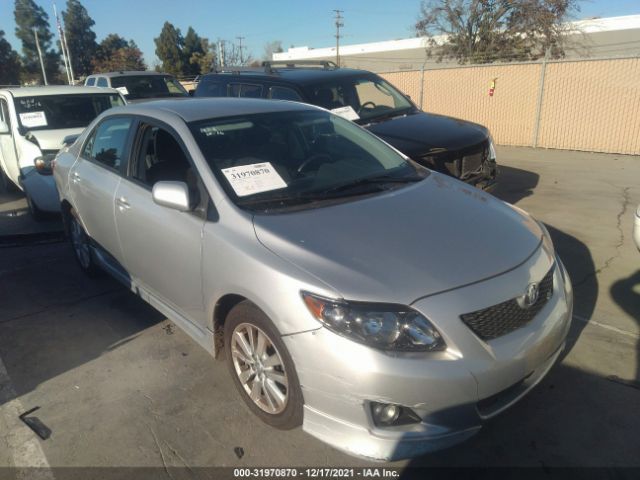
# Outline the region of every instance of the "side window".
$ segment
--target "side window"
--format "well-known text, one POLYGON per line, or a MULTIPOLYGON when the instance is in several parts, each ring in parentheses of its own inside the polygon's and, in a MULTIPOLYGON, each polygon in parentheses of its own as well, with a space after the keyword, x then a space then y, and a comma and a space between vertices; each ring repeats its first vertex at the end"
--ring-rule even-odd
POLYGON ((270 99, 281 100, 302 101, 302 99, 298 93, 294 89, 286 87, 277 86, 269 87, 268 97, 266 97, 270 99))
POLYGON ((6 124, 9 129, 10 132, 11 130, 11 120, 9 115, 8 106, 8 105, 5 99, 0 99, 0 120, 6 124))
POLYGON ((108 83, 106 77, 99 77, 97 80, 97 86, 100 87, 108 87, 108 83))
POLYGON ((121 163, 126 146, 126 142, 132 121, 130 118, 112 118, 101 123, 95 130, 85 145, 83 151, 83 157, 100 163, 107 167, 117 170, 120 168, 121 163))
POLYGON ((228 87, 228 96, 233 97, 260 98, 262 97, 262 92, 263 88, 261 85, 247 84, 230 84, 228 87))
POLYGON ((197 187, 197 177, 180 145, 171 133, 159 127, 148 124, 142 124, 138 132, 137 153, 131 167, 130 176, 149 187, 153 187, 157 181, 179 181, 187 183, 191 189, 197 187))
POLYGON ((207 79, 203 79, 198 86, 196 90, 195 97, 222 97, 227 96, 225 86, 224 84, 216 81, 208 81, 207 79))
POLYGON ((95 84, 95 77, 89 77, 86 82, 86 86, 94 86, 95 84))

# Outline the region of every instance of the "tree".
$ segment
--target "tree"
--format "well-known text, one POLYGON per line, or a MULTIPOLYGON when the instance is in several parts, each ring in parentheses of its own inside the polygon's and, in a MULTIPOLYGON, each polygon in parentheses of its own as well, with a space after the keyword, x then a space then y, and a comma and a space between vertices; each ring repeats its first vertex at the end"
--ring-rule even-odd
POLYGON ((99 53, 92 62, 92 71, 96 73, 127 70, 134 71, 146 71, 146 67, 142 53, 133 40, 127 41, 121 37, 115 34, 110 34, 102 41, 97 50, 99 53))
POLYGON ((275 41, 269 42, 264 46, 264 52, 263 59, 267 61, 273 60, 273 53, 279 53, 283 52, 282 42, 278 40, 275 41))
MULTIPOLYGON (((201 51, 192 54, 189 59, 189 62, 192 68, 193 75, 196 75, 210 72, 216 60, 215 49, 215 45, 210 45, 208 38, 201 38, 201 51)), ((186 42, 186 36, 185 38, 185 44, 186 42)))
POLYGON ((0 30, 0 85, 18 85, 20 82, 20 71, 21 67, 18 54, 4 37, 5 33, 4 31, 0 30))
POLYGON ((184 38, 184 45, 182 51, 184 60, 184 64, 182 74, 186 76, 194 76, 201 73, 201 66, 199 62, 205 55, 205 51, 204 47, 208 47, 208 41, 200 37, 191 26, 190 26, 184 38))
POLYGON ((486 63, 498 60, 534 60, 547 54, 554 58, 562 57, 564 53, 564 41, 567 31, 567 16, 578 9, 577 0, 422 0, 420 18, 415 25, 416 34, 430 36, 430 44, 438 59, 455 58, 461 63, 486 63), (441 34, 444 38, 439 41, 433 37, 441 34))
POLYGON ((51 49, 51 45, 53 36, 49 29, 48 16, 43 8, 39 6, 32 0, 15 0, 14 16, 16 25, 15 34, 22 44, 22 63, 24 67, 25 80, 30 81, 41 78, 41 70, 35 38, 34 28, 37 32, 48 81, 52 83, 58 80, 60 68, 60 54, 56 51, 51 49))
POLYGON ((62 14, 64 22, 67 43, 75 75, 84 76, 92 73, 92 61, 96 54, 98 46, 96 42, 96 35, 93 31, 92 28, 95 23, 79 0, 67 0, 66 9, 62 14))
POLYGON ((161 66, 162 71, 178 76, 182 75, 185 64, 183 55, 184 39, 181 34, 180 29, 176 29, 169 21, 165 22, 160 34, 154 41, 156 45, 156 54, 162 63, 161 66))

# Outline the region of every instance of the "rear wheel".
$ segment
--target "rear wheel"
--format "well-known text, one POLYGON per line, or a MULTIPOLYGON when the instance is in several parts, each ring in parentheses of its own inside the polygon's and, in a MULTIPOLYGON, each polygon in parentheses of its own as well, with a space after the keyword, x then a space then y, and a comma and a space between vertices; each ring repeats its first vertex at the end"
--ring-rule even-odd
POLYGON ((74 256, 78 264, 85 274, 90 276, 94 276, 99 273, 99 268, 95 263, 91 251, 90 239, 79 221, 76 217, 73 212, 69 212, 69 234, 74 256))
POLYGON ((302 423, 303 398, 296 372, 291 358, 276 328, 266 315, 252 303, 245 301, 237 305, 230 311, 224 326, 225 338, 225 354, 229 370, 240 394, 247 405, 258 417, 271 426, 285 430, 295 428, 302 423))

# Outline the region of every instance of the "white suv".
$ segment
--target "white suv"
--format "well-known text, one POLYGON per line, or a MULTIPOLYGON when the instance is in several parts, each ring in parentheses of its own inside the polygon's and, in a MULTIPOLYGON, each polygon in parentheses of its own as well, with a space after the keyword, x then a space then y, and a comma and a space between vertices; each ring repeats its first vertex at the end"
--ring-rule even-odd
POLYGON ((100 113, 114 106, 120 106, 126 103, 121 94, 114 89, 98 90, 94 88, 66 86, 47 86, 45 87, 33 87, 0 89, 0 187, 9 188, 15 187, 24 191, 32 215, 37 219, 45 212, 58 212, 60 208, 56 187, 51 175, 37 175, 36 166, 49 174, 49 163, 63 146, 64 139, 77 137, 100 113))

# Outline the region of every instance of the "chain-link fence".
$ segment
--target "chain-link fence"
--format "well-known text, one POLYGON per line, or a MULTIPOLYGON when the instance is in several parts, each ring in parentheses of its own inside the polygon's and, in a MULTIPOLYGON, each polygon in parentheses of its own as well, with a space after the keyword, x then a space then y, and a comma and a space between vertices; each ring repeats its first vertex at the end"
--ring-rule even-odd
POLYGON ((640 57, 624 58, 577 60, 461 66, 381 73, 381 75, 406 93, 426 111, 452 116, 482 124, 490 128, 497 144, 527 146, 640 155, 640 57))

